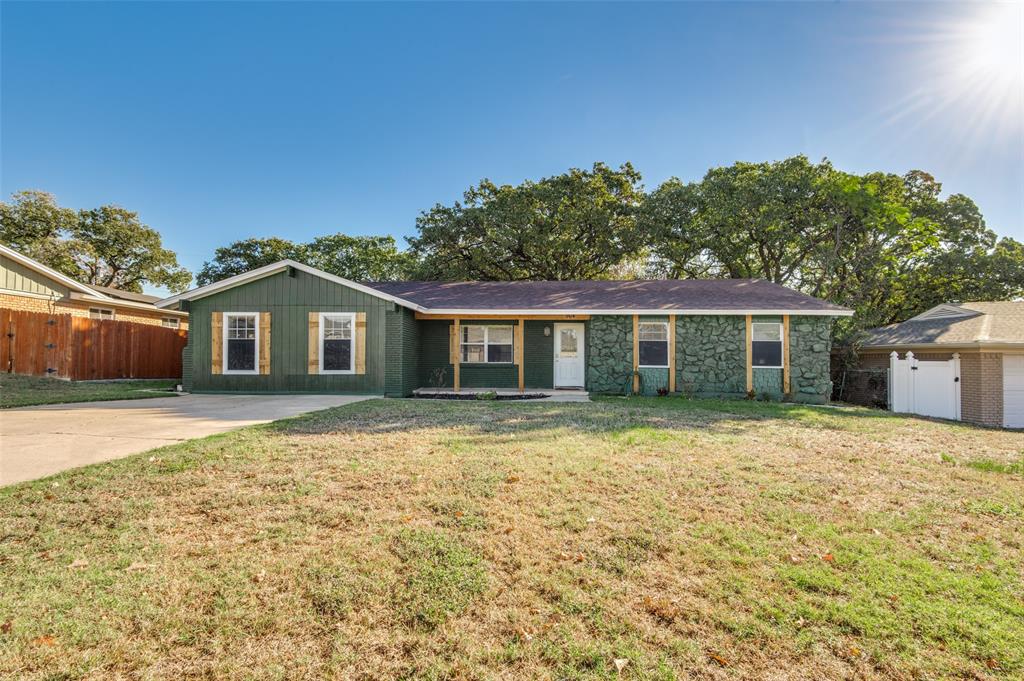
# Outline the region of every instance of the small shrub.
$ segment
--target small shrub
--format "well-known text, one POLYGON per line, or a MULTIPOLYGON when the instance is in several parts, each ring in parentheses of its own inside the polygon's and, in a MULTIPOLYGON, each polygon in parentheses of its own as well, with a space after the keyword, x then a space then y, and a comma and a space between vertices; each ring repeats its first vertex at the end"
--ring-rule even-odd
POLYGON ((432 370, 431 375, 431 382, 432 386, 439 389, 444 387, 446 382, 447 370, 446 366, 432 370))
POLYGON ((940 459, 942 463, 952 465, 956 464, 955 458, 950 455, 946 453, 940 453, 940 459))
POLYGON ((486 401, 491 401, 496 400, 498 396, 496 392, 492 391, 477 393, 475 397, 477 400, 486 401))

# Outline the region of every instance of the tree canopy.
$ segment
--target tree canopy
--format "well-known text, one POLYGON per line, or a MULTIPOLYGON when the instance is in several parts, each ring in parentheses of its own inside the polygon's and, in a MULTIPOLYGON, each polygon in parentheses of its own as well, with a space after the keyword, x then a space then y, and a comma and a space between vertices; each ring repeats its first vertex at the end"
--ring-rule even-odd
POLYGON ((163 247, 160 233, 140 221, 138 214, 115 205, 77 211, 59 206, 51 193, 30 190, 13 194, 10 202, 0 202, 0 241, 50 267, 81 282, 140 292, 144 283, 168 288, 172 291, 184 290, 191 280, 191 273, 178 265, 175 253, 163 247))
POLYGON ((637 227, 636 215, 644 197, 640 175, 628 162, 616 170, 597 162, 590 170, 572 169, 563 174, 517 185, 497 185, 486 179, 465 192, 463 201, 449 206, 437 205, 417 218, 418 236, 408 239, 414 254, 422 260, 419 274, 422 278, 461 280, 562 280, 603 278, 640 251, 644 240, 637 227))
POLYGON ((1024 294, 1024 246, 1010 238, 999 239, 987 228, 978 208, 968 197, 958 194, 941 199, 941 185, 926 172, 912 171, 903 176, 883 173, 856 175, 839 171, 826 160, 817 164, 800 155, 780 162, 736 164, 710 170, 700 182, 686 183, 671 178, 650 194, 641 212, 640 225, 651 240, 653 273, 670 277, 760 277, 856 309, 858 318, 850 328, 864 328, 903 320, 940 302, 974 300, 1003 300, 1024 294))
POLYGON ((351 236, 339 233, 315 238, 307 243, 298 243, 276 237, 244 239, 216 249, 213 260, 205 262, 197 277, 197 284, 204 285, 285 259, 291 259, 348 279, 358 281, 386 281, 406 278, 414 266, 415 258, 407 251, 399 250, 394 238, 390 236, 351 236))

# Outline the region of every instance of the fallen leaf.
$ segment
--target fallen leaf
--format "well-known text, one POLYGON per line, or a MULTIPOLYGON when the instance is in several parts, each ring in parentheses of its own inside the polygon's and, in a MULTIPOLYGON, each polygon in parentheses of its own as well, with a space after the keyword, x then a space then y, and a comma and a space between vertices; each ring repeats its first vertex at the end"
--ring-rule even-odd
POLYGON ((414 519, 412 515, 406 515, 402 517, 402 521, 406 523, 410 522, 414 519))
POLYGON ((998 661, 993 658, 989 658, 986 662, 986 666, 990 669, 995 670, 1001 669, 1000 668, 998 661))
POLYGON ((513 527, 509 526, 504 529, 504 534, 511 534, 513 530, 513 527))
POLYGON ((713 653, 709 653, 709 657, 718 664, 723 667, 727 667, 729 664, 727 660, 718 655, 713 653))
POLYGON ((883 534, 878 529, 874 528, 872 528, 872 533, 876 535, 876 536, 880 536, 883 534))
POLYGON ((852 646, 849 649, 849 653, 851 657, 859 657, 861 653, 860 649, 856 647, 852 646))
POLYGON ((86 567, 90 564, 87 560, 81 559, 77 559, 68 566, 72 569, 81 569, 86 567))
POLYGON ((629 659, 625 658, 615 658, 613 661, 616 671, 621 673, 621 672, 629 663, 629 659))
POLYGON ((520 477, 516 475, 509 475, 506 479, 506 483, 515 483, 520 481, 520 477))
POLYGON ((460 511, 456 511, 454 514, 454 517, 458 518, 462 518, 464 516, 464 512, 460 511))
POLYGON ((266 570, 261 570, 260 572, 255 574, 251 576, 251 580, 255 583, 259 583, 263 582, 266 577, 266 570))
POLYGON ((653 598, 649 596, 645 596, 643 600, 645 610, 650 614, 661 620, 668 622, 672 622, 680 616, 681 610, 675 603, 663 598, 653 598))
POLYGON ((13 624, 11 620, 8 620, 0 624, 0 632, 5 633, 9 633, 12 629, 13 624))
POLYGON ((33 639, 33 643, 37 645, 51 646, 55 645, 55 640, 53 636, 49 635, 43 635, 33 639))
POLYGON ((518 628, 517 633, 518 637, 525 642, 529 642, 533 640, 534 637, 531 631, 527 628, 518 628))
POLYGON ((829 553, 822 556, 822 560, 831 564, 835 564, 835 559, 833 555, 834 554, 829 553))
POLYGON ((792 554, 788 556, 788 559, 791 564, 798 564, 802 562, 802 559, 799 557, 792 554))

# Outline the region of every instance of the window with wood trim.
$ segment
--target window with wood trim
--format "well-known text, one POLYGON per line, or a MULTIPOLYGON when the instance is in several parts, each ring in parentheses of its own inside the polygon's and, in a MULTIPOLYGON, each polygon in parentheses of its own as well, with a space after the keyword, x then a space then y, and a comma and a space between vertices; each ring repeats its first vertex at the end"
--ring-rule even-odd
POLYGON ((513 363, 513 327, 501 325, 467 325, 461 327, 460 350, 460 362, 465 363, 500 363, 509 364, 513 363))
POLYGON ((113 320, 115 317, 115 312, 113 309, 109 308, 89 307, 89 319, 113 320))
POLYGON ((180 320, 177 318, 161 318, 161 326, 167 328, 176 329, 180 329, 180 320))
POLYGON ((783 357, 782 324, 773 322, 754 322, 751 326, 752 365, 756 368, 783 368, 782 356, 783 357))
POLYGON ((356 315, 352 313, 320 313, 320 373, 327 374, 350 374, 354 372, 354 361, 356 353, 355 338, 356 315))
POLYGON ((259 370, 259 319, 257 313, 224 313, 224 374, 257 374, 259 370))
POLYGON ((669 329, 667 322, 640 322, 638 326, 639 350, 639 359, 638 366, 648 368, 668 368, 668 351, 669 329))

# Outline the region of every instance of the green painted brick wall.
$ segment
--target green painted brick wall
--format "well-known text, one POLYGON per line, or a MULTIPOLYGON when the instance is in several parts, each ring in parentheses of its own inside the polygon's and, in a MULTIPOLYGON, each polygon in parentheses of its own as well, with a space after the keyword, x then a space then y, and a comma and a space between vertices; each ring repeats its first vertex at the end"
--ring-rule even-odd
POLYGON ((554 322, 539 320, 527 320, 525 324, 524 337, 524 357, 525 361, 524 376, 524 381, 527 388, 542 389, 552 389, 553 385, 554 357, 554 322), (543 335, 545 327, 549 328, 550 332, 548 336, 543 335))
POLYGON ((385 396, 401 397, 410 396, 419 385, 419 368, 420 348, 419 327, 413 311, 400 307, 386 312, 385 365, 385 396))
POLYGON ((385 340, 387 311, 395 309, 393 303, 297 270, 293 278, 284 272, 241 285, 191 302, 188 346, 191 353, 191 390, 197 392, 300 392, 382 394, 385 388, 385 340), (211 370, 211 312, 271 312, 271 358, 269 375, 212 375, 211 370), (308 315, 309 311, 366 312, 366 373, 362 375, 311 375, 307 373, 308 331, 308 315))

